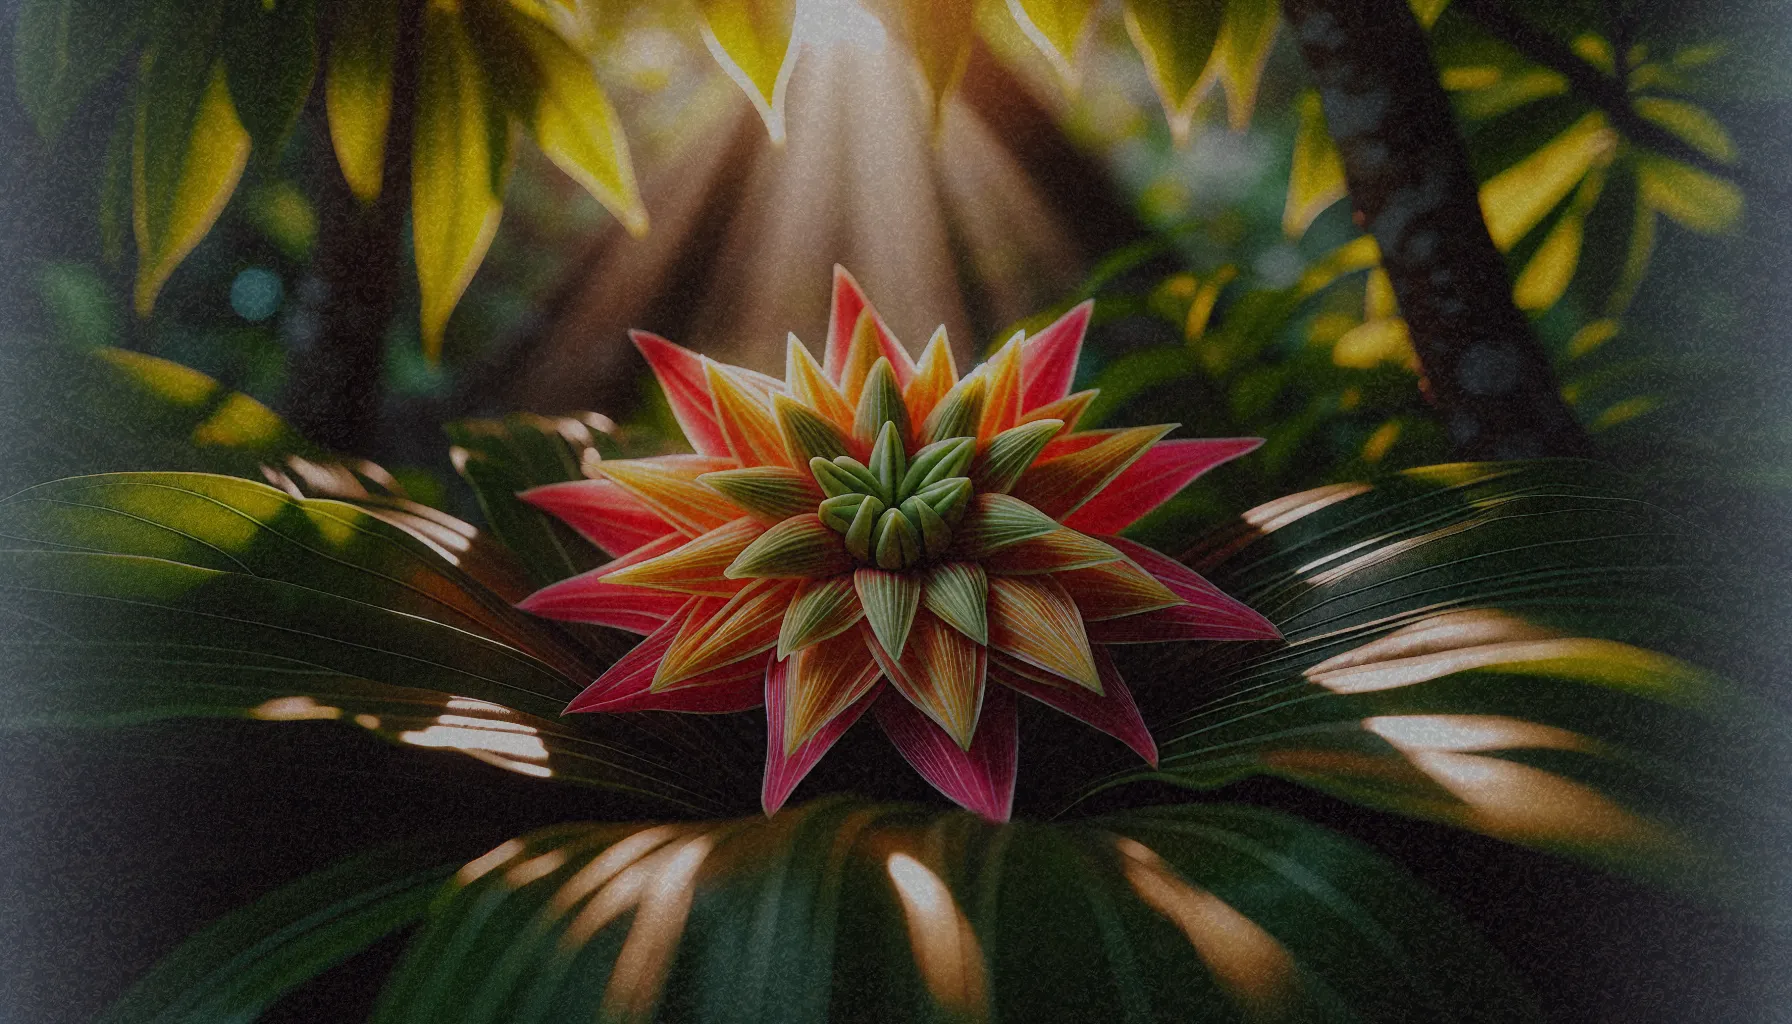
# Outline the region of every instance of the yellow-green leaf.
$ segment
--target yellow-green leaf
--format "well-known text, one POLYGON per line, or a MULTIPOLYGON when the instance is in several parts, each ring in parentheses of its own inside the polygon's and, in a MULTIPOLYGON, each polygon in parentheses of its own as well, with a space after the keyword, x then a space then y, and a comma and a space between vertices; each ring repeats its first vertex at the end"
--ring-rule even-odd
POLYGON ((1448 5, 1449 0, 1409 0, 1410 8, 1423 27, 1430 28, 1448 5))
POLYGON ((288 137, 312 88, 317 62, 316 24, 316 0, 262 0, 256 3, 237 0, 223 30, 223 53, 231 99, 251 139, 259 161, 273 163, 288 137))
POLYGON ((1341 367, 1360 369, 1370 369, 1386 362, 1416 367, 1416 359, 1411 346, 1410 335, 1405 321, 1396 317, 1370 320, 1348 331, 1333 344, 1333 363, 1341 367))
POLYGON ((1346 194, 1346 183, 1341 159, 1326 126, 1321 102, 1316 92, 1308 89, 1296 99, 1298 119, 1290 177, 1283 217, 1283 230, 1292 240, 1301 237, 1317 216, 1346 194))
POLYGON ((1125 0, 1123 11, 1127 31, 1144 62, 1148 74, 1164 108, 1177 146, 1187 141, 1196 102, 1226 14, 1226 0, 1125 0))
POLYGON ((648 217, 639 195, 624 132, 615 111, 596 80, 590 63, 551 27, 506 2, 470 0, 464 8, 488 78, 513 116, 527 129, 542 152, 616 216, 630 233, 638 237, 647 231, 648 217))
POLYGON ((905 35, 929 92, 936 127, 943 112, 945 99, 956 86, 968 64, 974 37, 975 0, 905 0, 903 7, 905 35))
POLYGON ((1719 233, 1734 229, 1742 213, 1743 195, 1734 184, 1674 160, 1651 155, 1639 155, 1637 163, 1639 198, 1644 205, 1667 216, 1688 229, 1704 233, 1719 233))
POLYGON ((250 140, 231 103, 222 63, 210 56, 216 51, 201 31, 200 38, 185 46, 163 45, 145 57, 137 104, 132 162, 132 218, 139 259, 133 296, 138 315, 148 316, 158 293, 181 260, 198 244, 222 211, 239 180, 250 151, 250 140))
POLYGON ((1658 97, 1639 97, 1632 103, 1638 114, 1666 129, 1704 154, 1721 163, 1731 163, 1736 157, 1735 146, 1727 132, 1719 122, 1703 109, 1686 102, 1658 97))
POLYGON ((783 107, 785 90, 797 50, 791 45, 797 0, 698 0, 704 42, 718 63, 746 93, 764 121, 774 143, 784 139, 783 107))
POLYGON ((1480 204, 1491 237, 1502 251, 1510 248, 1543 220, 1597 163, 1609 158, 1617 142, 1603 115, 1595 112, 1587 115, 1538 150, 1485 182, 1480 188, 1480 204))
POLYGON ((1519 275, 1514 285, 1514 301, 1522 309, 1540 311, 1553 306, 1564 294, 1575 272, 1584 240, 1585 219, 1602 191, 1605 172, 1596 166, 1583 180, 1571 205, 1551 229, 1519 275))
POLYGON ((1096 6, 1095 0, 1007 0, 1007 7, 1021 30, 1050 61, 1068 87, 1074 87, 1078 79, 1076 67, 1077 53, 1091 23, 1096 6))
POLYGON ((431 5, 426 10, 412 161, 412 205, 413 235, 421 302, 421 334, 426 353, 432 358, 438 353, 449 316, 483 258, 498 225, 509 158, 509 126, 489 94, 488 83, 474 55, 464 23, 456 13, 431 5))
POLYGON ((1230 0, 1215 49, 1215 58, 1208 71, 1215 75, 1226 95, 1229 123, 1233 131, 1243 131, 1248 127, 1254 107, 1263 70, 1279 24, 1279 5, 1273 0, 1230 0))
POLYGON ((325 74, 324 92, 329 131, 338 163, 354 195, 370 203, 380 191, 392 97, 393 58, 396 45, 396 0, 363 0, 339 6, 329 47, 329 59, 325 74))

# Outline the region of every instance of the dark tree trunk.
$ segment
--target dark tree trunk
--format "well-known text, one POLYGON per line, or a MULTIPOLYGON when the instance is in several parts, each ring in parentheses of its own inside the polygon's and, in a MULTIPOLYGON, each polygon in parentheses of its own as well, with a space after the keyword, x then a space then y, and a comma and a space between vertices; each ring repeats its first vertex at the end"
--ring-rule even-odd
POLYGON ((1404 0, 1282 0, 1285 15, 1320 92, 1328 127, 1342 155, 1351 199, 1376 240, 1419 359, 1428 392, 1459 454, 1474 459, 1588 455, 1590 442, 1562 400, 1547 356, 1537 341, 1526 316, 1512 303, 1508 271, 1484 224, 1467 155, 1433 65, 1426 36, 1404 0))
POLYGON ((380 193, 370 205, 358 201, 341 175, 325 131, 317 168, 322 215, 312 273, 301 296, 315 318, 314 336, 297 338, 290 359, 285 410, 298 429, 313 441, 343 453, 374 455, 384 397, 385 342, 402 294, 404 216, 410 199, 411 142, 421 41, 422 0, 401 0, 393 72, 393 91, 380 193))

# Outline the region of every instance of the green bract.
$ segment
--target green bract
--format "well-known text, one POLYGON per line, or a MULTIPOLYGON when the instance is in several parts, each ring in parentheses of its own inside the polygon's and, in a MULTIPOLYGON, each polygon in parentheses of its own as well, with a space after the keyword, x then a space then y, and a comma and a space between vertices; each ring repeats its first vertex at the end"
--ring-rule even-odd
POLYGON ((939 558, 950 544, 953 526, 961 520, 973 491, 971 480, 964 475, 977 449, 974 437, 954 437, 925 446, 908 459, 897 423, 884 420, 866 465, 844 454, 830 460, 819 456, 810 460, 811 473, 826 496, 816 511, 824 524, 844 535, 847 549, 857 561, 891 571, 911 568, 939 558))

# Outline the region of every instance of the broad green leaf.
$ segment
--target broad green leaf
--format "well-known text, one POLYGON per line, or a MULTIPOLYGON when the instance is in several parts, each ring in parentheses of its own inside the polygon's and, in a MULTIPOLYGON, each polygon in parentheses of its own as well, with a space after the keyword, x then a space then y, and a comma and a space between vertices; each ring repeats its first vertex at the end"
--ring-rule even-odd
POLYGON ((1204 73, 1210 64, 1227 12, 1226 0, 1126 0, 1123 7, 1125 25, 1164 109, 1176 144, 1183 145, 1188 140, 1194 109, 1206 80, 1204 73))
POLYGON ((1588 114, 1544 146, 1486 181, 1480 188, 1480 203, 1490 235, 1498 248, 1508 250, 1534 228, 1567 196, 1598 163, 1609 158, 1618 141, 1601 114, 1596 112, 1588 114))
POLYGON ((1007 0, 1008 10, 1023 32, 1049 60, 1067 86, 1074 88, 1078 81, 1077 61, 1080 48, 1091 27, 1097 5, 1094 0, 1007 0))
POLYGON ((975 36, 975 18, 976 0, 903 0, 902 13, 905 38, 919 66, 930 96, 933 122, 937 128, 943 113, 946 99, 961 79, 968 64, 975 36))
POLYGON ((1742 193, 1734 184, 1680 162, 1650 154, 1638 154, 1636 166, 1640 202, 1647 208, 1661 213, 1690 230, 1713 234, 1733 230, 1741 218, 1743 203, 1742 193))
POLYGON ((1369 806, 1466 828, 1655 880, 1711 892, 1745 905, 1753 893, 1757 834, 1784 815, 1767 782, 1786 760, 1767 744, 1778 720, 1685 659, 1713 656, 1723 643, 1724 622, 1695 599, 1709 564, 1680 522, 1591 465, 1566 461, 1429 467, 1372 483, 1334 485, 1264 505, 1205 542, 1190 562, 1216 585, 1273 619, 1287 644, 1210 649, 1114 648, 1148 720, 1157 723, 1162 772, 1149 777, 1205 788, 1257 773, 1283 776, 1369 806), (1143 682, 1201 679, 1199 688, 1143 682))
POLYGON ((1736 157, 1736 149, 1728 133, 1718 121, 1703 109, 1686 102, 1659 97, 1637 97, 1632 104, 1637 113, 1665 128, 1712 159, 1722 163, 1732 163, 1736 157))
POLYGON ((325 718, 345 721, 413 746, 459 750, 513 771, 647 795, 688 809, 714 808, 733 777, 716 762, 723 748, 702 724, 677 723, 665 728, 608 716, 560 720, 560 709, 596 675, 595 657, 555 627, 520 612, 458 567, 453 544, 427 541, 369 510, 334 501, 297 498, 248 480, 196 474, 130 473, 72 478, 31 487, 0 502, 0 643, 8 725, 124 723, 182 716, 232 714, 275 720, 325 718))
POLYGON ((518 499, 515 495, 534 486, 586 478, 581 465, 601 457, 598 445, 607 440, 607 421, 590 414, 580 417, 545 417, 528 414, 513 414, 500 420, 462 420, 445 425, 456 470, 471 486, 493 534, 518 557, 533 583, 539 587, 587 571, 608 560, 592 544, 551 516, 518 499))
POLYGON ((1501 962, 1434 895, 1368 849, 1322 829, 1272 813, 1227 805, 1145 809, 1075 824, 992 826, 964 813, 830 800, 764 819, 633 826, 569 825, 512 840, 462 869, 406 952, 373 1014, 376 1023, 607 1020, 716 1022, 1213 1020, 1512 1021, 1535 1019, 1536 1009, 1501 962))
POLYGON ((696 0, 702 18, 701 31, 706 46, 725 72, 742 88, 762 118, 774 143, 781 143, 785 137, 784 110, 785 90, 799 49, 791 43, 798 0, 696 0))
POLYGON ((449 316, 482 261, 499 222, 510 161, 510 125, 490 92, 490 85, 474 53, 465 23, 457 12, 430 3, 424 13, 423 42, 412 159, 412 212, 413 242, 421 296, 421 328, 424 351, 432 359, 439 353, 449 316))
POLYGON ((219 49, 224 13, 221 0, 204 0, 175 9, 163 9, 138 80, 132 164, 132 214, 139 259, 133 300, 138 314, 147 317, 163 284, 215 223, 240 178, 249 154, 251 141, 233 106, 219 49))
POLYGON ((231 100, 261 159, 272 165, 290 133, 313 85, 317 65, 316 0, 235 0, 224 28, 223 55, 231 100))
POLYGON ((14 42, 14 79, 17 96, 44 138, 54 139, 89 91, 113 72, 142 41, 147 25, 144 0, 26 0, 18 10, 14 42))
POLYGON ((324 79, 325 105, 332 144, 342 173, 354 194, 364 202, 370 202, 380 193, 392 99, 393 62, 396 48, 398 0, 364 0, 339 6, 334 18, 324 79))
POLYGON ((417 922, 457 867, 450 857, 412 845, 395 845, 364 853, 297 880, 218 920, 177 947, 99 1018, 100 1024, 221 1024, 253 1021, 288 991, 382 939, 417 922))
POLYGON ((1321 101, 1316 91, 1306 90, 1296 100, 1298 118, 1290 176, 1282 223, 1285 234, 1292 239, 1299 239, 1315 219, 1347 192, 1342 161, 1326 126, 1321 101))
POLYGON ((550 26, 506 1, 474 0, 465 7, 471 37, 499 99, 532 136, 541 151, 616 216, 630 233, 638 237, 646 233, 649 220, 639 195, 621 123, 594 76, 591 64, 550 26))
POLYGON ((149 355, 113 348, 78 353, 62 348, 0 346, 0 378, 32 382, 30 387, 7 388, 5 404, 0 406, 0 435, 14 440, 17 450, 0 462, 0 496, 58 477, 127 470, 159 469, 215 472, 260 479, 263 465, 278 465, 293 454, 318 461, 325 457, 262 404, 194 370, 149 355))
POLYGON ((1242 132, 1248 127, 1255 104, 1264 66, 1272 47, 1280 20, 1279 5, 1272 0, 1229 0, 1219 38, 1215 45, 1215 63, 1210 66, 1226 95, 1231 130, 1242 132))

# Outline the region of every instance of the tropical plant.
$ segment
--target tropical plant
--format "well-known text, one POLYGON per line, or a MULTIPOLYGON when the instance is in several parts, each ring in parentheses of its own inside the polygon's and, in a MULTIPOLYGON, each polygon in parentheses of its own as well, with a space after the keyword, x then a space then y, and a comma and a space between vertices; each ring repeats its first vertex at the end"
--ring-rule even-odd
MULTIPOLYGON (((263 407, 169 363, 119 352, 59 357, 78 389, 133 403, 138 430, 92 432, 86 454, 64 449, 25 469, 42 480, 0 501, 7 725, 111 726, 201 715, 337 722, 436 757, 455 751, 551 785, 594 787, 658 823, 551 824, 469 861, 416 845, 377 850, 288 885, 195 936, 113 1008, 109 1021, 245 1019, 378 938, 420 923, 380 999, 376 1020, 1089 1018, 1534 1019, 1538 1011, 1519 983, 1438 898, 1380 855, 1317 824, 1203 794, 1253 774, 1280 776, 1367 807, 1483 833, 1675 888, 1745 913, 1775 913, 1765 885, 1784 812, 1762 799, 1781 757, 1765 739, 1771 716, 1699 664, 1723 659, 1725 619, 1699 596, 1708 556, 1697 537, 1610 472, 1579 462, 1446 465, 1289 495, 1194 539, 1185 520, 1154 525, 1150 538, 1271 619, 1287 641, 1113 648, 1160 743, 1154 768, 1022 708, 1028 744, 1008 826, 925 805, 866 802, 894 781, 832 757, 805 784, 818 799, 769 818, 759 816, 759 760, 783 751, 760 715, 560 714, 624 647, 613 630, 548 623, 513 608, 535 581, 565 579, 603 560, 587 541, 517 498, 526 488, 587 487, 606 472, 600 419, 515 418, 457 425, 456 462, 481 498, 493 535, 403 498, 369 465, 344 464, 299 442, 263 407)), ((33 429, 53 438, 72 412, 49 398, 33 429)))

